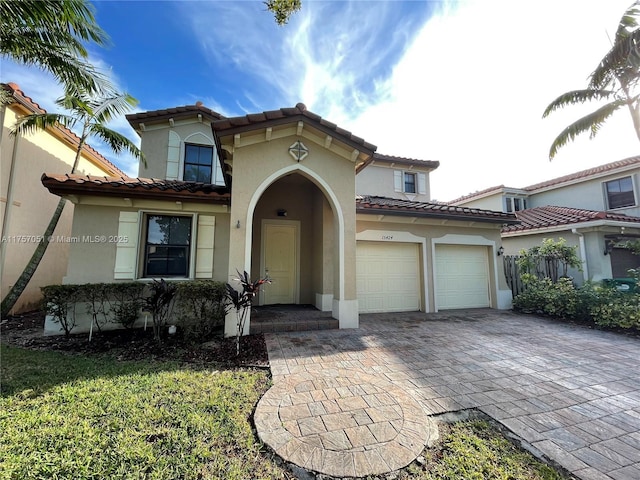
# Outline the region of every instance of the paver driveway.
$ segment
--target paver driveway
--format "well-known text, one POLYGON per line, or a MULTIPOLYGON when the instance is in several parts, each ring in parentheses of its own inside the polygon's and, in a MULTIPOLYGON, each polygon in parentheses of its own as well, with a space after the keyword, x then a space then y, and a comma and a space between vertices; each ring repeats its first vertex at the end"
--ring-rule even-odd
MULTIPOLYGON (((272 334, 265 335, 275 385, 262 399, 256 412, 256 424, 261 437, 274 431, 273 413, 302 441, 319 432, 336 433, 352 456, 341 456, 345 476, 370 472, 372 465, 362 459, 358 466, 357 455, 399 439, 400 448, 414 452, 417 439, 428 442, 430 435, 428 415, 469 408, 478 408, 500 422, 531 445, 582 479, 640 479, 640 339, 556 322, 546 319, 490 310, 473 310, 435 314, 390 314, 360 315, 360 329, 272 334), (375 399, 384 389, 393 399, 390 412, 393 430, 378 438, 363 437, 377 431, 368 427, 385 419, 375 417, 385 405, 358 403, 359 399, 375 399), (327 427, 331 414, 324 407, 334 405, 345 394, 351 399, 345 409, 356 423, 327 427), (411 427, 420 414, 410 405, 417 400, 427 418, 423 432, 411 427), (320 381, 336 377, 346 384, 341 389, 320 381), (294 403, 289 394, 305 392, 294 403), (368 412, 369 417, 360 423, 358 415, 368 412)), ((285 451, 276 441, 275 450, 290 461, 295 451, 285 451)), ((315 463, 308 459, 307 466, 329 458, 320 455, 315 463)), ((319 447, 340 448, 319 441, 319 447)), ((398 465, 390 460, 388 471, 398 465)), ((298 456, 293 463, 303 463, 298 456)))

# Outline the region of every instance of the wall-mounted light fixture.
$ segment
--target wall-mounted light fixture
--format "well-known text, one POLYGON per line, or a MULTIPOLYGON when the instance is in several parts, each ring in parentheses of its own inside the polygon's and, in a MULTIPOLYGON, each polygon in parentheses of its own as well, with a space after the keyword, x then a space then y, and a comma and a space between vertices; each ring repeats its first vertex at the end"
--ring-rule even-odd
POLYGON ((241 228, 240 220, 237 220, 236 227, 237 229, 241 228))
POLYGON ((500 246, 497 251, 497 256, 502 256, 504 254, 504 250, 503 246, 500 246))
POLYGON ((277 216, 282 217, 286 217, 287 215, 287 210, 283 209, 278 209, 277 212, 277 216))

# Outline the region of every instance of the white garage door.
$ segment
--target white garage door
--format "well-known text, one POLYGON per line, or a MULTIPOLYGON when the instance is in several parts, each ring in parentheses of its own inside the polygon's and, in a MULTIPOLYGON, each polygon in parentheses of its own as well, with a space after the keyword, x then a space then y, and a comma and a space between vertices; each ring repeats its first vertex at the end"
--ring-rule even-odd
POLYGON ((356 265, 357 269, 356 280, 359 311, 363 313, 416 311, 420 310, 420 292, 421 288, 418 244, 404 243, 370 242, 361 241, 357 243, 356 265))
POLYGON ((436 290, 436 305, 438 309, 478 308, 490 306, 489 291, 488 248, 480 246, 444 245, 436 245, 435 250, 436 257, 435 261, 436 273, 435 286, 436 290))

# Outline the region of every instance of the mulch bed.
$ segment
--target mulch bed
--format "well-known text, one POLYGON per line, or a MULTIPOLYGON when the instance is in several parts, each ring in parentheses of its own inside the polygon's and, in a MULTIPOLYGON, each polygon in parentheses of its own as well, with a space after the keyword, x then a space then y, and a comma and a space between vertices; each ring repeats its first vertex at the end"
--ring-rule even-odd
POLYGON ((268 356, 263 335, 253 335, 241 337, 240 348, 240 355, 236 357, 236 338, 225 339, 220 335, 197 342, 190 342, 183 339, 179 332, 174 336, 165 336, 160 344, 154 341, 152 328, 140 329, 93 332, 92 342, 88 342, 88 333, 69 335, 43 336, 44 316, 43 312, 30 312, 25 314, 8 317, 0 326, 1 338, 3 343, 30 349, 57 351, 79 354, 107 354, 122 360, 170 360, 201 364, 211 363, 231 367, 269 367, 268 356))

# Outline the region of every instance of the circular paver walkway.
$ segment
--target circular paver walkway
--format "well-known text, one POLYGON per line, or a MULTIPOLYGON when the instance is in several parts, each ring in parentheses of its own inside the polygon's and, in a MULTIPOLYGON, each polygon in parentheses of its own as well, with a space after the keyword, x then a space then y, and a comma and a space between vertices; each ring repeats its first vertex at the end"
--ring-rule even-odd
POLYGON ((306 469, 329 475, 358 477, 385 473, 405 467, 421 453, 425 446, 437 438, 437 429, 434 422, 424 412, 421 406, 408 394, 388 381, 353 370, 341 369, 329 369, 315 374, 305 373, 290 375, 271 387, 259 402, 254 417, 259 438, 284 459, 306 469))

